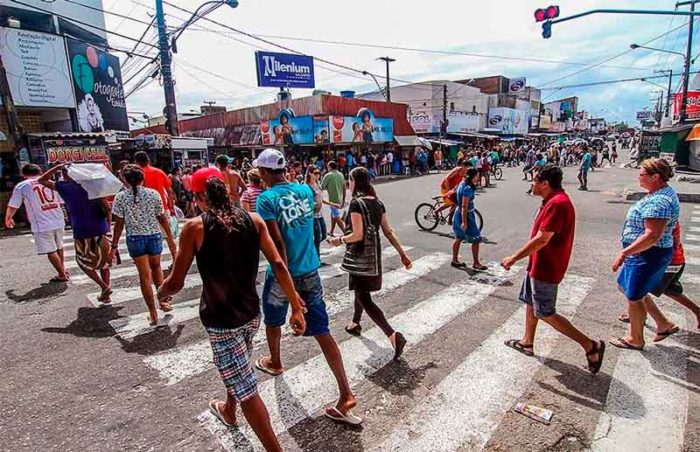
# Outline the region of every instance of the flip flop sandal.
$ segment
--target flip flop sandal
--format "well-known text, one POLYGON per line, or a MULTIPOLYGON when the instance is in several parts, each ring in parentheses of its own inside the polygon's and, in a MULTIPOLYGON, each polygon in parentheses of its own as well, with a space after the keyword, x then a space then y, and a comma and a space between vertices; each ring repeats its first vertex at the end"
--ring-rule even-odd
POLYGON ((151 318, 150 314, 148 314, 145 316, 150 326, 159 326, 159 320, 157 317, 155 320, 151 318))
POLYGON ((275 371, 264 365, 263 362, 264 357, 261 357, 256 360, 255 367, 259 370, 265 373, 274 377, 281 375, 284 371, 275 371))
POLYGON ((482 265, 478 267, 476 266, 472 266, 472 269, 476 271, 484 271, 488 270, 488 267, 484 265, 482 265))
POLYGON ((357 416, 349 410, 344 414, 334 407, 330 407, 324 411, 325 416, 337 422, 343 423, 354 426, 357 426, 361 424, 363 420, 362 418, 357 416))
POLYGON ((605 349, 605 344, 604 340, 599 342, 594 342, 594 347, 586 354, 586 358, 588 363, 588 367, 589 371, 593 374, 597 374, 602 366, 605 349), (598 353, 598 360, 594 362, 589 358, 598 353))
POLYGON ((224 417, 219 408, 221 402, 215 400, 209 402, 209 409, 212 414, 224 425, 229 428, 237 427, 237 424, 231 424, 226 421, 224 417))
POLYGON ((345 327, 345 331, 349 334, 357 337, 361 336, 362 329, 361 325, 355 325, 353 328, 345 327))
POLYGON ((104 303, 108 303, 111 301, 110 298, 111 294, 113 293, 112 289, 109 289, 102 291, 101 295, 97 297, 97 301, 104 303))
POLYGON ((160 309, 164 312, 171 312, 173 309, 171 302, 172 302, 172 297, 168 297, 159 303, 160 307, 160 309))
POLYGON ((619 337, 610 341, 610 344, 618 348, 631 350, 642 351, 644 348, 644 346, 636 346, 626 341, 623 337, 619 337))
POLYGON ((69 277, 64 279, 57 276, 50 278, 49 282, 56 283, 64 283, 69 281, 69 277))
POLYGON ((395 351, 393 359, 394 361, 398 361, 403 352, 404 348, 407 343, 407 341, 401 333, 397 332, 395 334, 395 351))
POLYGON ((676 325, 673 326, 673 327, 666 331, 661 333, 657 333, 657 335, 653 338, 653 342, 657 343, 660 342, 674 334, 678 333, 681 329, 676 325))
POLYGON ((523 344, 517 339, 510 339, 506 341, 503 344, 525 355, 530 357, 534 356, 533 346, 531 345, 528 346, 523 344))
POLYGON ((460 269, 468 267, 467 266, 467 264, 463 262, 451 262, 451 264, 450 265, 455 268, 460 268, 460 269))
POLYGON ((630 323, 629 316, 628 314, 621 314, 618 318, 619 321, 625 323, 630 323))

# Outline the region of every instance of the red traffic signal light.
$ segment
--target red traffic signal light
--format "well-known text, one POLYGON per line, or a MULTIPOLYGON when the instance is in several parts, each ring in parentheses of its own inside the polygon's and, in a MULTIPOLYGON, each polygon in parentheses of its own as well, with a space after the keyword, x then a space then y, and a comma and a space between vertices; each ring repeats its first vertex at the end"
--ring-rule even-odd
POLYGON ((553 5, 546 8, 542 8, 536 9, 534 14, 536 22, 540 22, 553 19, 559 16, 559 7, 554 5, 553 5))

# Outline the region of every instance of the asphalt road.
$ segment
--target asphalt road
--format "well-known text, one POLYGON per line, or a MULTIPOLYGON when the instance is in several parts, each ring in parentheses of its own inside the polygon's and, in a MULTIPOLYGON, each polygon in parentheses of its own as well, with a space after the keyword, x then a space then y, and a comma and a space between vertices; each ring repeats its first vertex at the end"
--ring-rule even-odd
MULTIPOLYGON (((366 318, 364 338, 353 338, 342 331, 352 312, 346 277, 337 268, 341 254, 326 254, 321 272, 334 335, 340 344, 348 374, 360 403, 355 413, 366 418, 362 428, 345 428, 323 417, 323 408, 334 402, 337 392, 318 348, 313 340, 284 337, 282 347, 287 373, 275 379, 258 373, 260 391, 270 411, 274 426, 286 450, 563 450, 700 450, 700 337, 693 317, 665 298, 660 306, 684 331, 640 353, 609 348, 600 375, 592 376, 584 369, 585 359, 577 345, 541 325, 533 359, 502 346, 504 339, 520 337, 523 317, 517 295, 524 273, 523 266, 506 273, 496 263, 526 241, 540 200, 526 195, 519 169, 506 169, 504 179, 477 196, 476 206, 483 214, 488 241, 481 254, 491 269, 482 275, 449 267, 450 241, 446 225, 431 233, 418 231, 412 215, 417 204, 438 193, 439 174, 378 185, 378 192, 387 207, 391 222, 416 264, 411 272, 402 271, 397 256, 389 252, 385 258, 384 290, 375 297, 393 326, 404 333, 410 342, 401 362, 393 363, 388 342, 366 318), (516 402, 526 402, 555 411, 552 423, 548 426, 511 411, 516 402)), ((0 450, 247 450, 260 447, 240 415, 241 428, 227 430, 206 412, 208 399, 225 395, 196 309, 200 282, 193 268, 187 289, 175 298, 176 308, 168 326, 156 329, 145 326, 145 305, 140 298, 134 266, 128 261, 115 269, 113 306, 97 307, 91 302, 97 290, 74 267, 70 284, 47 284, 52 273, 46 260, 35 256, 30 234, 0 237, 0 450)), ((612 168, 597 170, 590 175, 590 192, 576 192, 575 170, 568 168, 565 186, 578 210, 574 256, 559 295, 559 310, 590 336, 607 340, 623 334, 626 326, 615 320, 624 307, 609 266, 619 246, 619 232, 630 203, 621 199, 622 190, 635 184, 637 170, 612 168)), ((682 217, 688 261, 684 283, 691 298, 700 299, 700 206, 682 204, 682 217)), ((254 358, 267 351, 262 330, 257 336, 254 358)), ((468 246, 463 246, 463 258, 469 262, 468 246)), ((648 344, 654 332, 647 330, 648 344)))

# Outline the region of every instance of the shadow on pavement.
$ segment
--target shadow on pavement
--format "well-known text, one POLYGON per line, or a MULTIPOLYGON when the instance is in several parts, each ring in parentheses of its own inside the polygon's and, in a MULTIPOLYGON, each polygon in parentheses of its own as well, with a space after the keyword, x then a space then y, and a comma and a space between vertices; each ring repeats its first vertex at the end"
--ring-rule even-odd
POLYGON ((114 336, 114 330, 109 323, 109 321, 119 318, 119 311, 124 307, 104 306, 99 308, 89 307, 82 307, 78 309, 77 318, 65 327, 46 327, 41 330, 45 332, 63 334, 70 334, 79 337, 85 337, 102 338, 114 336))
POLYGON ((141 355, 150 355, 170 349, 174 348, 177 344, 177 342, 182 333, 185 325, 180 323, 173 332, 170 327, 165 327, 157 328, 145 334, 137 336, 132 340, 127 340, 117 336, 115 337, 120 343, 124 351, 128 353, 135 353, 141 355))
POLYGON ((40 287, 35 288, 23 294, 16 294, 14 289, 7 290, 5 294, 7 298, 17 303, 21 303, 38 300, 55 298, 63 293, 67 290, 68 286, 67 282, 51 282, 47 283, 42 283, 40 287))
MULTIPOLYGON (((598 411, 604 411, 606 407, 606 401, 610 386, 614 379, 611 375, 600 373, 594 376, 586 369, 554 359, 548 359, 544 365, 560 373, 555 377, 559 383, 567 388, 569 392, 565 392, 542 381, 538 382, 539 386, 548 391, 568 399, 577 404, 585 406, 598 411)), ((616 380, 625 393, 624 399, 629 410, 623 413, 615 413, 628 419, 633 412, 636 417, 642 417, 646 411, 643 401, 639 395, 622 382, 616 380)), ((583 352, 580 359, 585 363, 583 352)))

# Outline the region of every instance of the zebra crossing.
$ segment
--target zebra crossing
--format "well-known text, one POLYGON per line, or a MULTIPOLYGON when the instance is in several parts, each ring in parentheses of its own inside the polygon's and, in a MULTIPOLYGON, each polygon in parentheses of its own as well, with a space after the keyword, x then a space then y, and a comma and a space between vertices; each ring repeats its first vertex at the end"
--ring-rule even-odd
MULTIPOLYGON (((523 307, 519 307, 492 329, 484 341, 451 370, 431 391, 429 397, 413 404, 400 420, 387 427, 382 437, 363 447, 373 451, 483 449, 514 403, 522 396, 562 337, 546 326, 539 329, 535 360, 503 347, 503 341, 523 330, 523 307)), ((681 450, 688 396, 686 379, 687 363, 667 349, 686 350, 687 346, 683 334, 663 341, 664 347, 650 347, 650 354, 622 353, 614 369, 605 409, 596 428, 592 450, 611 450, 628 441, 638 445, 637 450, 655 445, 666 446, 667 437, 658 432, 672 432, 669 450, 681 450), (642 412, 629 416, 626 399, 631 388, 643 399, 642 412)), ((507 273, 497 262, 488 262, 489 269, 486 273, 466 274, 456 283, 443 286, 436 284, 428 291, 417 290, 425 279, 438 279, 441 273, 452 272, 449 253, 422 250, 418 246, 407 247, 414 263, 412 270, 402 268, 393 247, 383 248, 384 268, 383 289, 372 296, 382 306, 410 298, 401 311, 391 316, 388 322, 408 339, 407 350, 421 350, 427 340, 469 311, 495 301, 494 294, 498 289, 516 291, 522 277, 523 263, 507 273)), ((206 372, 214 381, 220 379, 212 361, 212 352, 198 319, 200 278, 194 270, 186 277, 184 293, 173 303, 173 311, 162 317, 159 327, 148 325, 146 305, 141 298, 136 269, 126 258, 124 263, 112 269, 112 281, 130 283, 114 290, 111 304, 127 306, 130 313, 109 321, 115 335, 126 341, 151 333, 158 328, 170 328, 180 325, 201 330, 194 338, 167 350, 141 356, 143 366, 151 371, 157 384, 176 389, 206 372)), ((268 409, 274 431, 279 435, 285 450, 304 449, 288 432, 305 421, 321 416, 323 408, 334 403, 337 397, 337 387, 323 355, 318 350, 312 357, 293 366, 277 378, 260 377, 259 392, 268 409)), ((362 337, 337 337, 350 384, 354 388, 370 386, 378 399, 392 399, 392 392, 373 383, 373 376, 392 363, 393 350, 379 328, 373 327, 363 331, 362 337)), ((353 294, 347 288, 340 265, 343 248, 323 248, 323 259, 327 264, 319 269, 331 322, 347 319, 353 304, 353 294)), ((263 450, 257 438, 240 415, 238 428, 227 429, 208 411, 203 409, 193 420, 224 450, 263 450)), ((571 318, 598 284, 597 278, 570 273, 560 285, 558 311, 571 318)), ((683 279, 694 296, 700 287, 700 243, 693 245, 691 227, 685 228, 688 269, 683 279)), ((265 334, 260 331, 254 341, 255 354, 267 353, 265 334)), ((692 329, 679 308, 668 312, 679 325, 692 329)), ((87 294, 87 302, 96 307, 104 305, 96 300, 99 291, 87 294)), ((282 341, 298 341, 285 325, 282 341)), ((77 275, 72 278, 73 284, 82 285, 90 283, 77 275)), ((258 271, 265 272, 266 263, 261 261, 258 271)), ((202 395, 205 400, 216 394, 202 395)), ((170 261, 164 255, 164 267, 170 261)), ((364 422, 373 423, 369 415, 364 422)))

